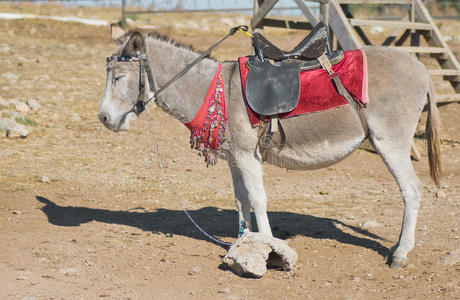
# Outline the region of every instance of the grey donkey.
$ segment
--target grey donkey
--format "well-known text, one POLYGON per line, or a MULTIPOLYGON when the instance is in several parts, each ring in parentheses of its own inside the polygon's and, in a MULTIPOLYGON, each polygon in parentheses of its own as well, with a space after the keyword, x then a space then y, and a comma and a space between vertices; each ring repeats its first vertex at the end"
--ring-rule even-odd
MULTIPOLYGON (((392 268, 407 266, 407 255, 413 249, 417 217, 422 193, 419 180, 414 171, 410 158, 410 151, 415 130, 427 98, 428 102, 428 115, 426 130, 430 175, 438 188, 441 169, 439 123, 432 82, 424 65, 407 53, 394 49, 368 46, 363 48, 368 60, 369 105, 363 111, 368 129, 364 129, 361 121, 351 106, 347 105, 319 112, 283 119, 282 125, 288 139, 283 143, 274 143, 265 153, 268 163, 289 169, 308 170, 323 168, 339 162, 355 151, 365 139, 369 139, 397 182, 404 202, 404 211, 400 236, 389 262, 392 268)), ((221 151, 228 162, 232 177, 240 224, 245 224, 251 231, 251 207, 254 213, 259 232, 273 236, 267 215, 267 198, 263 182, 263 162, 259 147, 258 129, 251 126, 241 90, 241 82, 237 61, 223 62, 223 71, 228 117, 226 139, 221 151)), ((145 37, 137 31, 125 33, 115 28, 112 32, 112 39, 117 45, 113 55, 126 56, 138 54, 144 46, 156 85, 161 86, 200 54, 189 47, 163 36, 152 34, 145 37)), ((130 122, 138 116, 132 109, 138 99, 140 71, 139 62, 121 62, 113 60, 107 63, 107 80, 104 94, 100 107, 99 118, 106 127, 113 131, 128 130, 130 122)), ((191 122, 202 105, 210 83, 218 67, 219 62, 207 57, 168 88, 156 100, 156 104, 166 112, 184 123, 191 122)), ((152 96, 146 81, 147 97, 152 96)))

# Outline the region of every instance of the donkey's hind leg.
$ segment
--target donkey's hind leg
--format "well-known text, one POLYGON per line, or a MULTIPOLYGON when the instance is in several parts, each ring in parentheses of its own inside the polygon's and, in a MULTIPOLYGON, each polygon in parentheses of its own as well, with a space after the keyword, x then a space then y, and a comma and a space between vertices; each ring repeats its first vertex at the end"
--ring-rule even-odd
POLYGON ((251 221, 250 208, 253 209, 259 232, 272 236, 272 234, 266 211, 266 205, 267 199, 263 183, 263 174, 262 165, 260 161, 253 152, 239 152, 237 153, 232 153, 229 158, 228 161, 232 176, 236 201, 239 212, 239 231, 241 235, 242 230, 241 226, 247 225, 250 231, 251 229, 251 221))
POLYGON ((380 140, 374 137, 372 140, 377 150, 383 159, 399 186, 400 191, 404 201, 404 212, 401 231, 399 241, 396 245, 390 261, 390 268, 406 267, 408 261, 407 254, 413 249, 415 240, 415 231, 421 194, 420 182, 414 171, 410 158, 410 141, 406 146, 396 145, 385 140, 380 140))

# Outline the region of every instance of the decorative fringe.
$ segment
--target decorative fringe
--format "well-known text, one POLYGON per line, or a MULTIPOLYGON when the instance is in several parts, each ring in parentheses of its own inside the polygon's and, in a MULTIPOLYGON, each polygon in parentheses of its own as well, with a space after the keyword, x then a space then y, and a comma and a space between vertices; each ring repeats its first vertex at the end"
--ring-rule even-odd
POLYGON ((203 124, 198 128, 193 128, 191 131, 191 138, 190 140, 191 148, 198 150, 204 157, 207 166, 216 164, 218 156, 218 152, 225 140, 225 133, 227 125, 227 118, 225 106, 225 99, 223 83, 222 69, 220 65, 216 75, 217 77, 217 81, 214 96, 210 98, 207 104, 207 113, 203 124))

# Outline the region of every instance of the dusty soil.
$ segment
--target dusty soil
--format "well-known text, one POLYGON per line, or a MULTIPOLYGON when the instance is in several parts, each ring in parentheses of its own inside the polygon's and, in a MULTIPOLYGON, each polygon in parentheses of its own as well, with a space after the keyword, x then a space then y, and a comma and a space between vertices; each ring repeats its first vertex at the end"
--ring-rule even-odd
MULTIPOLYGON (((444 130, 443 158, 444 173, 440 195, 429 178, 423 138, 415 140, 423 154, 422 161, 413 163, 422 183, 424 193, 416 235, 417 242, 406 269, 390 270, 386 261, 398 237, 402 215, 402 202, 395 182, 378 156, 365 150, 359 150, 346 160, 332 167, 312 172, 297 172, 266 166, 265 180, 269 201, 269 217, 276 236, 285 239, 299 254, 298 266, 291 272, 270 269, 262 279, 240 278, 220 263, 225 249, 210 242, 193 227, 180 209, 158 164, 145 116, 133 123, 130 132, 114 133, 104 128, 96 117, 105 82, 105 58, 113 48, 106 28, 41 20, 0 20, 0 95, 4 100, 36 98, 42 105, 41 111, 29 114, 31 134, 27 139, 0 139, 0 299, 188 299, 306 299, 367 299, 371 298, 460 299, 460 263, 446 263, 460 247, 460 162, 460 104, 456 103, 440 107, 444 130), (368 221, 378 222, 381 226, 363 230, 362 225, 368 221)), ((182 124, 160 110, 151 108, 154 129, 168 170, 192 216, 210 233, 230 242, 235 240, 238 226, 229 171, 223 161, 209 169, 189 146, 189 132, 182 124)), ((171 35, 204 50, 225 32, 228 25, 218 23, 204 31, 168 28, 171 35)), ((246 37, 240 35, 215 52, 215 57, 227 59, 246 54, 250 45, 246 37)), ((287 48, 300 39, 300 33, 271 31, 272 36, 287 48)), ((37 12, 28 6, 1 6, 6 11, 37 12)), ((167 23, 163 18, 180 18, 169 15, 154 19, 161 26, 167 23)), ((203 16, 193 14, 188 20, 203 21, 203 16)), ((117 11, 111 11, 106 13, 115 19, 117 11)), ((459 40, 451 45, 459 51, 459 40)), ((209 24, 219 19, 214 16, 209 24)))

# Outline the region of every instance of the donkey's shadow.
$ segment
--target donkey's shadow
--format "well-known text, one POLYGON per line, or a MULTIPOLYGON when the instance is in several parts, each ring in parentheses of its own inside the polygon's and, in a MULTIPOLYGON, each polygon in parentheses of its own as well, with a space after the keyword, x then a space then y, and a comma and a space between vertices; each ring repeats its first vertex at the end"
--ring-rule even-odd
MULTIPOLYGON (((102 209, 96 209, 84 207, 60 206, 48 199, 40 196, 36 196, 37 200, 45 204, 41 209, 47 216, 50 223, 59 226, 78 226, 87 222, 96 221, 111 224, 127 225, 149 232, 187 236, 195 239, 209 241, 191 223, 182 210, 159 209, 153 212, 143 212, 141 206, 130 211, 117 211, 102 209)), ((344 244, 349 244, 373 250, 386 258, 391 254, 391 250, 375 240, 385 240, 380 237, 358 227, 346 224, 338 220, 294 213, 284 212, 268 212, 269 217, 275 237, 285 239, 291 236, 300 235, 318 239, 332 239, 344 244), (361 237, 342 231, 337 225, 348 228, 365 237, 361 237)), ((238 216, 236 211, 218 209, 214 207, 206 207, 188 211, 201 227, 214 235, 225 237, 236 237, 238 216)))

